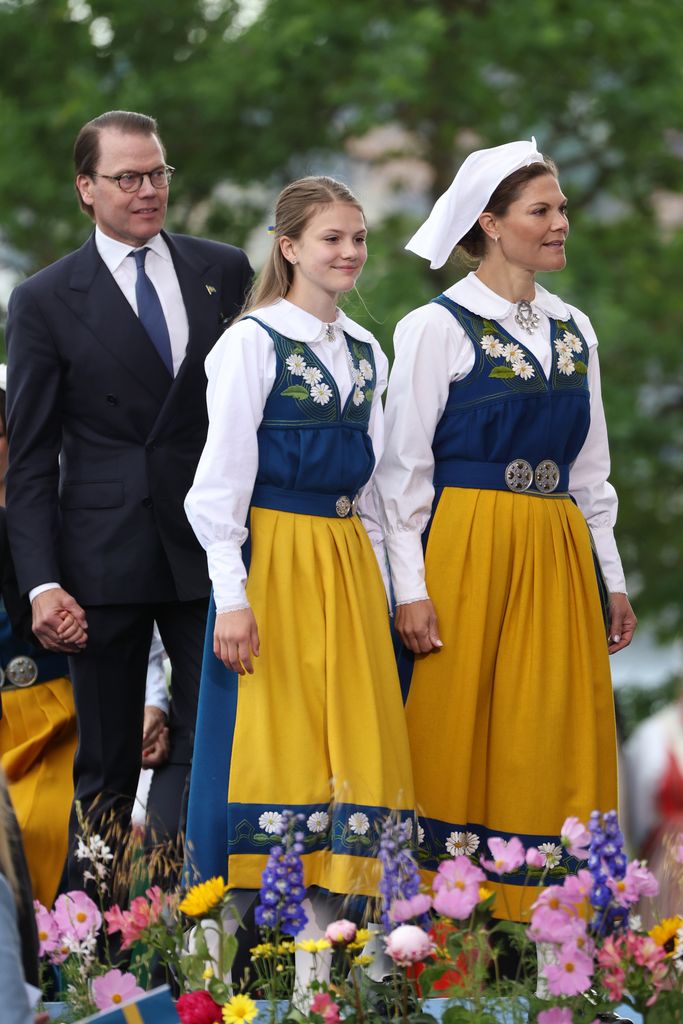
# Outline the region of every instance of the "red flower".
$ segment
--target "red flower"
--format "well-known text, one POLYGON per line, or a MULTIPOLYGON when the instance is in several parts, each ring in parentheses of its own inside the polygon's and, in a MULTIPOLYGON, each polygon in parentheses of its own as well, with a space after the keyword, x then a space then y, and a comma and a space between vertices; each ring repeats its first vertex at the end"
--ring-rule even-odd
POLYGON ((221 1008, 206 991, 202 990, 181 995, 177 1001, 176 1008, 182 1024, 221 1024, 222 1020, 221 1008))

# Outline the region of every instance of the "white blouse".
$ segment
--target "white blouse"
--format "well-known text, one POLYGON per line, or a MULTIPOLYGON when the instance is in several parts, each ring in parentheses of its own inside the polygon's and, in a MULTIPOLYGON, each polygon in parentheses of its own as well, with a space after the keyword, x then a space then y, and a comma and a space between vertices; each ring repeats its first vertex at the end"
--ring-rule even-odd
MULTIPOLYGON (((432 302, 413 311, 398 323, 394 337, 395 357, 386 403, 386 448, 375 478, 384 508, 385 539, 397 604, 427 599, 421 536, 429 520, 434 495, 432 442, 447 401, 451 383, 466 376, 475 364, 471 341, 448 310, 432 302)), ((444 292, 446 296, 479 316, 498 321, 505 330, 532 352, 547 376, 551 370, 550 317, 565 320, 573 316, 589 347, 588 379, 591 421, 586 441, 569 471, 569 489, 588 522, 608 588, 612 592, 625 592, 624 576, 613 533, 618 503, 616 493, 609 483, 610 459, 601 391, 596 335, 589 320, 582 312, 538 285, 533 305, 540 316, 540 326, 529 336, 514 320, 516 305, 492 291, 473 273, 444 292)))
MULTIPOLYGON (((270 335, 255 320, 244 319, 229 327, 207 357, 205 365, 208 378, 207 401, 209 417, 208 435, 192 486, 185 500, 185 511, 197 537, 207 553, 208 567, 218 611, 231 611, 249 607, 245 587, 247 574, 240 551, 249 533, 245 525, 258 468, 257 431, 262 420, 264 407, 276 379, 276 355, 270 335)), ((310 345, 336 382, 343 404, 354 386, 343 332, 372 346, 377 371, 368 431, 378 463, 383 450, 384 436, 381 396, 387 385, 388 361, 374 337, 338 309, 330 341, 326 324, 284 299, 254 311, 254 315, 286 337, 310 345)), ((359 496, 358 510, 375 549, 384 577, 386 573, 380 521, 372 477, 359 496)))

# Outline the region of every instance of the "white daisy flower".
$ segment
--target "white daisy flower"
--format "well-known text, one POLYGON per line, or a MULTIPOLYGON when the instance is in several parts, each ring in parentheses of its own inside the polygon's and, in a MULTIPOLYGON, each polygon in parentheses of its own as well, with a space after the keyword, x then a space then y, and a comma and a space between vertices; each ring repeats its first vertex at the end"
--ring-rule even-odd
POLYGON ((571 348, 564 339, 564 337, 560 338, 557 338, 554 343, 554 346, 558 354, 564 354, 571 355, 571 348))
POLYGON ((406 838, 409 839, 412 837, 413 831, 413 818, 409 818, 404 820, 403 825, 404 833, 406 838))
POLYGON ((479 839, 474 833, 454 831, 449 836, 445 843, 447 851, 454 857, 465 855, 471 855, 476 851, 479 845, 479 839))
POLYGON ((324 832, 327 828, 329 824, 329 813, 322 811, 313 812, 308 818, 307 823, 308 829, 312 832, 317 833, 324 832))
POLYGON ((365 380, 371 380, 373 377, 373 370, 371 365, 368 360, 362 358, 359 362, 358 367, 365 380))
POLYGON ((272 809, 261 814, 258 820, 259 827, 266 833, 271 834, 278 832, 282 821, 282 814, 272 809))
POLYGON ((562 847, 551 842, 547 842, 539 845, 538 850, 544 856, 545 866, 548 868, 552 868, 556 866, 560 863, 562 852, 562 847))
POLYGON ((494 358, 499 358, 504 354, 502 345, 499 339, 493 335, 484 335, 480 342, 481 346, 488 355, 494 358))
POLYGON ((524 355, 519 345, 512 343, 508 343, 502 347, 502 354, 508 362, 518 361, 524 357, 524 355))
POLYGON ((353 401, 354 405, 358 406, 365 401, 365 397, 363 391, 358 387, 354 388, 353 401))
POLYGON ((516 375, 525 380, 531 379, 535 376, 535 372, 532 366, 525 360, 520 361, 511 365, 516 375))
POLYGON ((582 352, 582 345, 580 339, 570 332, 564 332, 563 336, 563 340, 571 352, 578 353, 582 352))
POLYGON ((302 375, 305 382, 309 385, 313 385, 319 382, 322 378, 322 373, 320 369, 314 366, 306 367, 304 370, 302 375))
POLYGON ((348 820, 348 827, 355 835, 365 835, 369 829, 370 823, 366 814, 362 812, 356 812, 351 814, 348 820))
POLYGON ((425 837, 425 831, 423 827, 418 823, 417 827, 417 831, 418 845, 423 845, 425 837))
POLYGON ((558 368, 559 372, 565 375, 572 375, 575 371, 575 364, 571 357, 568 353, 561 353, 558 358, 558 368))
POLYGON ((287 368, 293 376, 302 376, 307 368, 307 366, 303 358, 300 354, 291 354, 285 361, 287 368))
POLYGON ((317 383, 311 386, 310 393, 311 397, 316 404, 325 405, 332 399, 332 391, 329 385, 323 382, 324 383, 317 383))
POLYGON ((358 387, 363 387, 365 383, 365 379, 360 369, 356 369, 355 367, 351 367, 351 377, 354 384, 358 387))

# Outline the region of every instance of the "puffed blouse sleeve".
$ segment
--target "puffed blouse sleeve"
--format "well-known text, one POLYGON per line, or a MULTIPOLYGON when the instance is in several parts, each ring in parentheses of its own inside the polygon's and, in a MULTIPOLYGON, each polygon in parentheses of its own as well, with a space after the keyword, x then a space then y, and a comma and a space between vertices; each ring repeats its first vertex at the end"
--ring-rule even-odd
POLYGON ((572 307, 572 312, 589 348, 588 373, 588 383, 590 395, 590 427, 582 449, 570 467, 569 478, 569 490, 584 515, 592 534, 599 561, 609 591, 615 593, 626 593, 626 586, 624 574, 614 535, 614 530, 618 509, 618 499, 614 487, 609 483, 610 457, 606 422, 602 399, 597 337, 590 321, 582 312, 572 307))
POLYGON ((208 569, 213 586, 217 611, 233 611, 249 607, 246 591, 247 572, 242 559, 241 549, 248 535, 246 521, 258 468, 257 432, 261 422, 266 401, 275 380, 276 362, 272 342, 266 331, 253 320, 243 320, 231 326, 219 340, 206 361, 209 426, 207 440, 198 465, 193 484, 185 500, 185 511, 198 540, 207 553, 208 569))
POLYGON ((422 534, 429 521, 434 496, 432 444, 436 428, 445 408, 451 382, 459 373, 458 363, 466 358, 469 349, 460 329, 448 312, 437 305, 431 304, 411 312, 397 326, 394 337, 395 358, 388 386, 385 413, 385 448, 376 476, 383 512, 386 544, 396 603, 403 604, 427 598, 422 543, 422 534))

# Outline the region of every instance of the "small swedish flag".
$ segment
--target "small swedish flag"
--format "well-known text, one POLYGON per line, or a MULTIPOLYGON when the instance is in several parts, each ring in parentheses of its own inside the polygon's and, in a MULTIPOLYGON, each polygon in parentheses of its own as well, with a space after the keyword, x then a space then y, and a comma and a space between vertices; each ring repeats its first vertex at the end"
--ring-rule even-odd
POLYGON ((81 1020, 79 1024, 132 1024, 179 1024, 179 1019, 169 986, 163 986, 144 994, 137 999, 115 1008, 105 1010, 81 1020))

